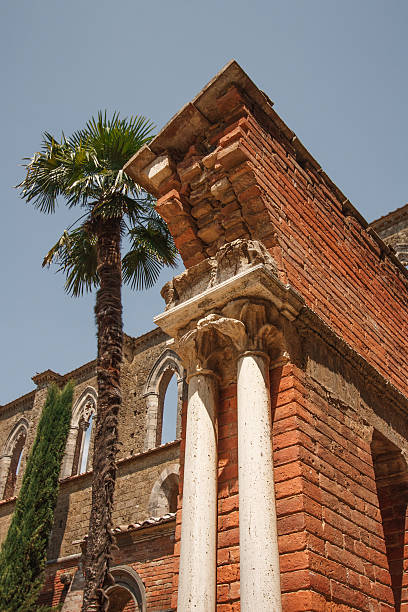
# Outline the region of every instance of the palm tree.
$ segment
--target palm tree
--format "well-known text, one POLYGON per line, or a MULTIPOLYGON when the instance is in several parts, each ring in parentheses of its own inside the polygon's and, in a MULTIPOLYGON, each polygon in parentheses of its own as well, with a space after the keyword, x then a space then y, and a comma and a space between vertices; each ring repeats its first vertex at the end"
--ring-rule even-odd
POLYGON ((151 139, 152 124, 143 117, 121 119, 116 112, 111 119, 99 111, 97 118, 92 118, 83 129, 76 132, 68 139, 63 134, 59 142, 50 133, 44 133, 41 151, 28 160, 26 177, 20 184, 22 198, 44 213, 55 213, 58 198, 64 199, 68 207, 80 207, 84 212, 77 223, 66 230, 44 259, 43 266, 55 262, 66 276, 65 290, 74 297, 98 287, 95 309, 98 341, 97 367, 98 401, 93 460, 92 503, 85 563, 85 588, 83 610, 91 611, 104 609, 106 604, 104 589, 109 583, 109 570, 112 542, 112 507, 116 473, 117 435, 118 412, 121 404, 120 373, 123 343, 121 289, 122 280, 133 288, 139 289, 153 285, 164 265, 174 266, 176 262, 176 251, 167 227, 154 210, 154 201, 126 175, 122 168, 132 155, 151 139), (125 238, 129 248, 122 258, 121 240, 125 238))

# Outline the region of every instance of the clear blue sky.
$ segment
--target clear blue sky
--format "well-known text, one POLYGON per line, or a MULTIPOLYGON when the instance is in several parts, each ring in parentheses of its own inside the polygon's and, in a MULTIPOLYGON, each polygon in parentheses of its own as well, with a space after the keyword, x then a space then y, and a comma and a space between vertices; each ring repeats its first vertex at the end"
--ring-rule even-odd
MULTIPOLYGON (((1 334, 2 356, 0 405, 32 389, 31 376, 48 368, 64 373, 95 357, 96 345, 92 296, 75 300, 64 295, 62 277, 40 268, 43 255, 75 216, 61 207, 54 216, 46 217, 20 200, 14 187, 23 177, 22 159, 38 150, 43 130, 68 133, 80 127, 99 109, 149 116, 159 128, 233 57, 274 101, 276 110, 368 221, 407 203, 407 98, 407 48, 408 2, 404 0, 210 0, 158 0, 151 2, 136 0, 2 0, 0 7, 2 74, 1 84, 2 136, 0 172, 1 207, 1 334)), ((159 288, 142 294, 124 293, 125 332, 137 336, 153 327, 152 316, 163 309, 159 288)))

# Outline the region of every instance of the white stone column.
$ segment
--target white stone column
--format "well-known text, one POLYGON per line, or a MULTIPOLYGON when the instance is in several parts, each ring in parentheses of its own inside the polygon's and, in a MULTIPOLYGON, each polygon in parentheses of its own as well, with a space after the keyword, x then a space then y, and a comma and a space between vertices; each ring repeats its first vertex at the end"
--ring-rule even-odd
POLYGON ((176 439, 179 439, 181 436, 181 428, 182 406, 183 400, 184 382, 184 378, 177 378, 177 406, 176 429, 176 439))
POLYGON ((246 351, 238 359, 237 393, 238 409, 238 452, 239 474, 239 519, 240 541, 240 579, 241 611, 248 612, 252 610, 258 612, 278 612, 282 610, 275 496, 273 470, 271 417, 268 364, 270 360, 265 353, 258 351, 246 351))
POLYGON ((157 429, 158 425, 159 403, 159 394, 155 392, 150 392, 145 395, 147 407, 147 425, 146 432, 145 445, 144 450, 146 451, 154 448, 158 445, 157 442, 157 429))
POLYGON ((73 463, 79 427, 78 425, 71 425, 68 433, 66 446, 61 469, 60 476, 62 479, 70 477, 72 475, 73 463))
POLYGON ((216 608, 216 549, 217 527, 217 433, 216 410, 216 382, 214 374, 207 369, 192 375, 189 380, 183 495, 180 564, 177 612, 214 612, 216 608))
POLYGON ((11 455, 3 455, 0 459, 0 500, 3 499, 5 487, 7 480, 12 457, 11 455))

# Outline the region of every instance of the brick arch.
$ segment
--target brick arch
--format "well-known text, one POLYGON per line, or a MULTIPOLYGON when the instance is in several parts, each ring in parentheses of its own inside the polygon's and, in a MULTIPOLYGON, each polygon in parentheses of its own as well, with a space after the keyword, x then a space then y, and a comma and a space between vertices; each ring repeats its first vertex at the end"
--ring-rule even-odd
POLYGON ((109 587, 106 592, 110 600, 108 612, 144 612, 147 610, 146 601, 146 596, 144 583, 138 574, 132 567, 122 565, 111 569, 110 572, 116 583, 109 587))
POLYGON ((157 360, 150 372, 145 385, 143 398, 144 397, 146 401, 147 413, 145 451, 160 445, 161 436, 164 402, 166 391, 172 377, 176 374, 178 390, 177 413, 176 437, 179 438, 180 434, 181 412, 184 389, 185 372, 180 358, 172 349, 166 349, 157 360))
POLYGON ((152 489, 148 505, 149 515, 153 517, 159 517, 171 512, 175 512, 177 509, 177 499, 179 488, 179 464, 172 464, 164 469, 155 483, 152 489))
POLYGON ((26 440, 29 427, 29 423, 25 417, 21 417, 13 427, 5 443, 2 454, 0 458, 0 498, 5 499, 13 497, 17 478, 17 471, 26 440))

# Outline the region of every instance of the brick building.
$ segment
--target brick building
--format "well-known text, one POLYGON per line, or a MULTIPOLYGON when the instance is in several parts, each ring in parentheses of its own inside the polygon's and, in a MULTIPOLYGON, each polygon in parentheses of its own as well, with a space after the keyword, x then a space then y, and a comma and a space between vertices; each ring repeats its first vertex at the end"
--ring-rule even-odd
MULTIPOLYGON (((357 610, 375 612, 408 609, 406 514, 408 499, 408 387, 405 362, 408 346, 407 254, 408 210, 405 206, 369 226, 273 109, 273 105, 234 61, 229 64, 125 166, 127 173, 158 199, 157 209, 169 225, 187 270, 163 287, 166 310, 155 318, 158 329, 136 339, 126 337, 122 380, 124 397, 119 430, 121 445, 114 514, 117 547, 112 565, 116 584, 109 589, 110 610, 187 611, 277 610, 290 611, 357 610), (178 386, 176 441, 161 445, 164 394, 173 374, 178 386)), ((49 381, 73 378, 77 381, 71 428, 61 474, 61 488, 50 547, 43 602, 62 603, 64 611, 80 610, 82 581, 81 554, 89 514, 91 473, 92 419, 97 407, 93 362, 62 377, 50 370, 33 377, 37 389, 0 409, 0 536, 4 538, 49 381)))

